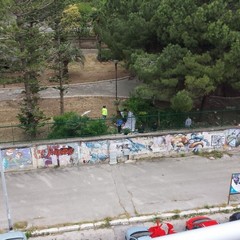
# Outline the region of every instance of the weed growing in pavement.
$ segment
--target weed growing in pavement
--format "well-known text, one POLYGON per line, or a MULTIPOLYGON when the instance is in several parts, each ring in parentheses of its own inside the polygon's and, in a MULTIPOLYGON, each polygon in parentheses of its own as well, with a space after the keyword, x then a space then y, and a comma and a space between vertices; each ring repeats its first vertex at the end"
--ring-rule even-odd
POLYGON ((179 214, 181 211, 178 209, 176 209, 171 212, 174 213, 179 214))
POLYGON ((172 216, 172 219, 175 220, 180 219, 180 215, 178 214, 176 214, 172 216))
POLYGON ((156 217, 154 218, 153 219, 154 224, 155 223, 164 221, 164 219, 160 217, 156 217))
POLYGON ((14 229, 18 229, 23 230, 21 229, 26 229, 27 225, 28 225, 27 221, 20 221, 15 223, 14 223, 13 227, 14 229))
POLYGON ((216 159, 217 158, 222 158, 223 156, 223 152, 214 150, 215 151, 207 152, 204 151, 198 152, 198 155, 204 157, 208 158, 212 158, 212 157, 216 159))
POLYGON ((25 234, 28 240, 31 236, 32 238, 32 233, 28 231, 26 232, 25 233, 25 234))
POLYGON ((109 228, 111 226, 110 223, 112 219, 110 217, 106 217, 104 220, 105 222, 106 223, 102 225, 102 227, 107 228, 109 228))
POLYGON ((227 209, 220 212, 227 214, 231 212, 232 211, 227 209))

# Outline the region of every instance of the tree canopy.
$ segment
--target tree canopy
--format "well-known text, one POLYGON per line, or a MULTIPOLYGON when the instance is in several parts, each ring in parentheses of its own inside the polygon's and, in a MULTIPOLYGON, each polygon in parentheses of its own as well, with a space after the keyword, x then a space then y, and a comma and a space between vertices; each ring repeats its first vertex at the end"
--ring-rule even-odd
POLYGON ((221 96, 230 96, 227 90, 236 91, 240 91, 240 85, 239 63, 240 53, 240 25, 238 24, 240 19, 240 0, 213 0, 209 1, 201 0, 152 0, 151 2, 144 0, 107 0, 102 9, 101 18, 101 36, 103 40, 115 54, 120 59, 124 59, 129 67, 144 83, 137 91, 144 97, 150 97, 153 101, 157 100, 171 102, 175 96, 185 90, 189 97, 193 100, 195 104, 201 104, 205 96, 213 94, 221 96))

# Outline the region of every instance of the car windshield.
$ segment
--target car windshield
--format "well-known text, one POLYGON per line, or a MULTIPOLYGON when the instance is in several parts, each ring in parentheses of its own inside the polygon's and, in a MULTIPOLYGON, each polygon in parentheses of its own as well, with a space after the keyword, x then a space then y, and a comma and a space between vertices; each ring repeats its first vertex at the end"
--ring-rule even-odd
POLYGON ((193 222, 195 224, 199 224, 207 221, 211 221, 211 219, 207 218, 201 218, 203 219, 198 219, 193 222))
POLYGON ((131 237, 135 238, 136 239, 137 239, 144 236, 150 236, 150 232, 148 231, 139 231, 141 232, 136 232, 131 235, 131 237))
POLYGON ((6 238, 6 240, 25 240, 21 237, 16 237, 18 238, 6 238))

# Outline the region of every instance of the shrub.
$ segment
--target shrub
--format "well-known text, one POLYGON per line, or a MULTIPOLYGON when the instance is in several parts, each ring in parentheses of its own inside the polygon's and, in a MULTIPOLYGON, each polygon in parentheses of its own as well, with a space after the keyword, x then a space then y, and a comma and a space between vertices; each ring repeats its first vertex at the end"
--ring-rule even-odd
POLYGON ((64 114, 59 116, 55 116, 53 119, 54 121, 53 125, 51 129, 51 133, 48 136, 49 139, 65 138, 78 137, 91 136, 102 135, 107 133, 108 128, 104 120, 100 119, 90 119, 89 117, 85 116, 80 116, 76 113, 72 112, 68 112, 64 114))
POLYGON ((114 55, 112 53, 110 49, 102 49, 101 52, 99 52, 97 59, 100 61, 104 61, 102 62, 112 60, 114 59, 114 55))
POLYGON ((179 112, 188 112, 192 110, 193 106, 193 101, 190 96, 190 94, 185 90, 183 90, 179 92, 172 98, 171 103, 171 107, 174 111, 179 112))

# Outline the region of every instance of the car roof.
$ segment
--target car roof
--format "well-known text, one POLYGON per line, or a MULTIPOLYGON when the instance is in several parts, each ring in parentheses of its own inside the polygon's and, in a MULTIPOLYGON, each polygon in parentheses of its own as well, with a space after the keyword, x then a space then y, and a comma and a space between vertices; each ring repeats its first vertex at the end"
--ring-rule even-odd
POLYGON ((230 220, 240 220, 240 212, 237 212, 235 213, 230 216, 230 220))
POLYGON ((19 231, 12 231, 2 234, 0 234, 0 240, 18 240, 22 239, 25 240, 27 239, 24 233, 19 231))
POLYGON ((210 220, 208 221, 203 222, 199 225, 201 225, 205 227, 215 225, 217 225, 219 223, 215 220, 210 220))

